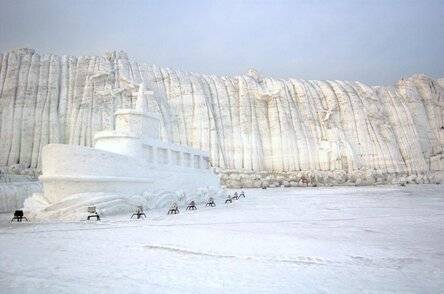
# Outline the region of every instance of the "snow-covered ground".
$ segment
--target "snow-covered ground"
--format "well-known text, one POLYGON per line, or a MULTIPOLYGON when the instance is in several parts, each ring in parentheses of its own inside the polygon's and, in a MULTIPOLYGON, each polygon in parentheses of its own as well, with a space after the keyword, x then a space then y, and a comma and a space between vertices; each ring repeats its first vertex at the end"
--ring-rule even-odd
POLYGON ((279 188, 264 190, 246 190, 247 197, 227 206, 220 202, 215 208, 199 207, 197 211, 190 212, 182 210, 180 214, 167 216, 165 211, 151 211, 147 220, 128 220, 128 216, 118 216, 98 222, 40 223, 8 224, 9 214, 0 215, 0 293, 9 293, 143 293, 363 293, 442 293, 444 289, 444 185, 416 185, 404 187, 279 188))

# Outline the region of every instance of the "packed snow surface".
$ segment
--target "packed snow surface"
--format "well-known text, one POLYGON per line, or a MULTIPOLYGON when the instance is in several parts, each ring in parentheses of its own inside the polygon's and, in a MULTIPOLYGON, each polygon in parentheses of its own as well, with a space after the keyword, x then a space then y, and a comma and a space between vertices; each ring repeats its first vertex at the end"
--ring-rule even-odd
POLYGON ((9 214, 1 215, 0 236, 0 292, 83 293, 306 293, 442 293, 444 286, 444 187, 440 185, 409 185, 405 187, 392 186, 316 188, 287 188, 245 190, 247 197, 225 206, 220 199, 215 208, 198 207, 197 211, 186 211, 182 208, 179 215, 166 215, 166 209, 148 211, 148 220, 129 220, 129 215, 121 215, 95 222, 8 223, 9 214))

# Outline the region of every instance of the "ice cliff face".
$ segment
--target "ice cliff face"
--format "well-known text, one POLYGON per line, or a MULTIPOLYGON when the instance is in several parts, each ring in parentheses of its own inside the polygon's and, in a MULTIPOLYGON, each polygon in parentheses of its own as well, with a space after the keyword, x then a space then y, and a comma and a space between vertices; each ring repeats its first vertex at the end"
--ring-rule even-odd
POLYGON ((138 83, 144 82, 155 91, 155 99, 148 101, 150 110, 160 113, 163 121, 162 139, 209 151, 212 163, 221 172, 223 181, 230 186, 295 185, 304 175, 311 183, 324 184, 364 183, 405 181, 430 182, 436 172, 444 170, 444 82, 420 74, 401 80, 392 87, 374 87, 358 82, 263 78, 253 70, 243 75, 231 77, 186 73, 136 62, 122 52, 114 52, 101 56, 67 56, 41 55, 30 49, 17 49, 0 55, 0 167, 20 164, 24 168, 39 168, 41 148, 48 143, 65 143, 91 146, 94 132, 113 127, 113 114, 116 109, 134 107, 138 83))

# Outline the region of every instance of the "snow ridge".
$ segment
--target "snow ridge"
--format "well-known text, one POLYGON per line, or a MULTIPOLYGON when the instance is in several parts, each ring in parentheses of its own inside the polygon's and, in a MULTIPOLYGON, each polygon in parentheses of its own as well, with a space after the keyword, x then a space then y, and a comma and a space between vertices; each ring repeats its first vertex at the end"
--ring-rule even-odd
POLYGON ((401 80, 392 87, 372 87, 360 82, 263 78, 254 69, 243 75, 230 77, 187 73, 136 62, 125 53, 116 51, 100 56, 72 56, 40 55, 31 49, 16 49, 0 55, 0 167, 20 164, 23 168, 40 169, 40 155, 43 146, 49 143, 65 143, 91 146, 93 133, 114 127, 113 114, 117 108, 135 107, 134 84, 144 82, 155 91, 155 97, 147 103, 150 110, 160 113, 162 120, 161 136, 165 140, 209 151, 212 164, 221 173, 223 181, 229 186, 296 185, 302 177, 308 177, 311 183, 329 184, 413 181, 425 182, 436 181, 434 174, 444 171, 444 90, 442 80, 435 80, 424 75, 417 75, 401 80))

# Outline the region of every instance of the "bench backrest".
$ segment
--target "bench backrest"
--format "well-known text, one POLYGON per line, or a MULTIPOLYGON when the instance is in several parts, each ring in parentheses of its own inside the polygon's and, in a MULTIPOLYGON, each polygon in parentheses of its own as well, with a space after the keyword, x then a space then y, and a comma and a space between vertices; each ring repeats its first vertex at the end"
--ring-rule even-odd
POLYGON ((22 210, 17 210, 14 212, 14 216, 17 217, 23 217, 24 214, 22 210))
POLYGON ((96 213, 96 207, 94 206, 90 206, 92 207, 88 207, 88 213, 96 213))

